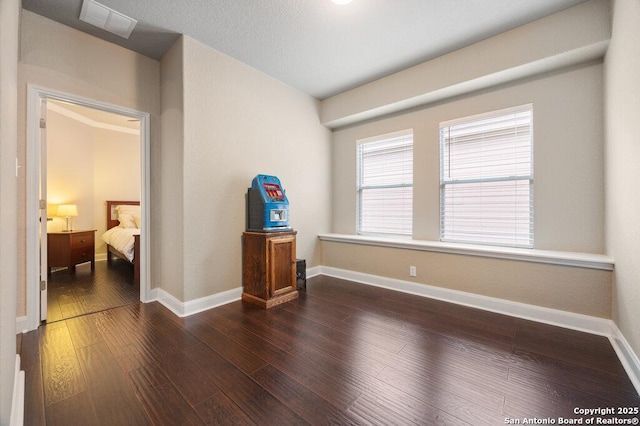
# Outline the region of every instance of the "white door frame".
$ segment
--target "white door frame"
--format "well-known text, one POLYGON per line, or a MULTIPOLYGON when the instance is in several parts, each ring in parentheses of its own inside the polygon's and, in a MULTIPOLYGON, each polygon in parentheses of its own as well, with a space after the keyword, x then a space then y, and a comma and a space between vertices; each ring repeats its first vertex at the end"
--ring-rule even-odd
POLYGON ((27 107, 26 140, 27 144, 26 161, 27 168, 26 185, 26 251, 27 259, 26 272, 27 330, 36 330, 40 324, 40 304, 39 217, 39 180, 40 166, 38 153, 40 148, 40 113, 39 108, 41 99, 59 100, 134 118, 140 120, 141 178, 141 197, 140 201, 142 218, 140 260, 140 301, 145 302, 150 301, 149 271, 150 211, 149 197, 150 193, 150 117, 149 113, 135 110, 33 85, 27 85, 27 107))
MULTIPOLYGON (((39 246, 39 257, 40 261, 39 265, 40 295, 40 320, 43 321, 47 319, 48 309, 47 297, 48 289, 48 237, 47 233, 48 221, 48 211, 46 203, 42 203, 42 200, 46 201, 47 189, 46 163, 47 153, 47 137, 46 128, 40 126, 39 133, 38 161, 39 178, 38 176, 39 186, 39 246)), ((47 115, 48 100, 44 98, 40 98, 40 103, 38 108, 40 122, 43 118, 46 123, 47 115)))

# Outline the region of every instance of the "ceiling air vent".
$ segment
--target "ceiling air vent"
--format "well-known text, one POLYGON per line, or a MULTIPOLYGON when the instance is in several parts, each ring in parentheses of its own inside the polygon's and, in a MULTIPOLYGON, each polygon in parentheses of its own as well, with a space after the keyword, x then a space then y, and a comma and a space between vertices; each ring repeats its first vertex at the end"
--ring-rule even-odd
POLYGON ((92 0, 84 0, 80 15, 80 20, 110 32, 124 38, 128 38, 136 25, 137 21, 103 5, 92 0))

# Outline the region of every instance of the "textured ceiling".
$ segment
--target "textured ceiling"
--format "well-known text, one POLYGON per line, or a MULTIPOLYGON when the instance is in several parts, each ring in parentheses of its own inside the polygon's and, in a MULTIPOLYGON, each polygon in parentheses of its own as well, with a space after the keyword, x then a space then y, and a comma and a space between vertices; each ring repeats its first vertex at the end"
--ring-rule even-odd
POLYGON ((319 99, 325 98, 559 11, 580 3, 586 0, 353 0, 349 5, 339 6, 327 0, 103 0, 99 2, 139 21, 130 38, 126 40, 91 26, 79 20, 82 0, 23 0, 23 8, 159 60, 180 34, 185 34, 319 99))

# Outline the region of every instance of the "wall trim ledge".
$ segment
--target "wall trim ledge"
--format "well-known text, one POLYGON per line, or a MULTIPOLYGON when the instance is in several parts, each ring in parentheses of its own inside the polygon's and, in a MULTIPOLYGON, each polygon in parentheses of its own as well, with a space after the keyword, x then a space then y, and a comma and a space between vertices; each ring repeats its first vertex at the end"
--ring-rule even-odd
POLYGON ((160 288, 155 288, 150 291, 151 297, 149 301, 157 301, 170 310, 176 315, 180 317, 184 317, 236 301, 241 299, 242 291, 242 287, 238 287, 230 290, 193 300, 185 302, 181 301, 171 294, 160 288))
POLYGON ((502 299, 433 286, 352 271, 327 266, 313 267, 315 275, 324 275, 397 291, 435 299, 528 320, 607 337, 611 343, 636 390, 640 395, 640 360, 612 320, 564 311, 502 299))
POLYGON ((613 271, 615 263, 613 259, 606 255, 586 253, 558 251, 535 249, 525 249, 505 247, 476 245, 396 238, 385 238, 371 236, 329 233, 317 235, 321 241, 355 244, 412 250, 494 258, 539 263, 613 271))

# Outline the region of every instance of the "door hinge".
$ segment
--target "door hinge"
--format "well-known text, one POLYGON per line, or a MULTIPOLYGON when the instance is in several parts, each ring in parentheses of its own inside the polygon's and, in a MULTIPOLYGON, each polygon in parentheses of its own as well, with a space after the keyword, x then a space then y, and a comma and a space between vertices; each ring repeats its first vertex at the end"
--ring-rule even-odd
POLYGON ((39 209, 44 210, 42 209, 47 209, 47 201, 45 200, 40 199, 39 202, 39 209))
POLYGON ((41 129, 45 129, 46 127, 46 119, 42 118, 41 118, 39 122, 39 126, 41 129))
POLYGON ((43 291, 47 289, 47 285, 46 281, 42 280, 40 282, 40 291, 43 291))

